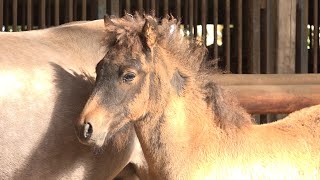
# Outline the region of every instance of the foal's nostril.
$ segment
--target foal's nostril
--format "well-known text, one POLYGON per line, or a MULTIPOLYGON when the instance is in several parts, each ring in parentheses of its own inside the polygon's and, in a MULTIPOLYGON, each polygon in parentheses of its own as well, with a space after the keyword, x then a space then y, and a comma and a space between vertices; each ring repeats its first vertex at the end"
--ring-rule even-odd
POLYGON ((89 123, 85 123, 84 127, 84 131, 83 134, 85 139, 87 139, 91 137, 93 130, 92 125, 89 123))

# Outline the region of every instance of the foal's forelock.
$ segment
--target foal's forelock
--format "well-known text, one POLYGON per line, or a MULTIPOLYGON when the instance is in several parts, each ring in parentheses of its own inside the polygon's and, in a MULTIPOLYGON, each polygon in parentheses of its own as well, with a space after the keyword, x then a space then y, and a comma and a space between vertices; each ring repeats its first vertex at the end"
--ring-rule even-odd
POLYGON ((181 66, 183 66, 191 71, 198 71, 202 62, 205 58, 207 51, 205 47, 195 40, 187 38, 181 35, 180 30, 180 22, 172 17, 168 17, 164 18, 160 21, 156 18, 152 16, 148 15, 140 16, 142 15, 137 14, 133 16, 128 14, 122 18, 105 18, 105 27, 106 35, 105 42, 107 46, 112 47, 116 45, 127 48, 135 47, 137 44, 141 44, 142 46, 150 48, 156 42, 156 46, 160 46, 165 49, 174 56, 173 61, 181 66), (148 35, 149 40, 143 39, 148 35), (150 27, 146 28, 147 21, 150 27))

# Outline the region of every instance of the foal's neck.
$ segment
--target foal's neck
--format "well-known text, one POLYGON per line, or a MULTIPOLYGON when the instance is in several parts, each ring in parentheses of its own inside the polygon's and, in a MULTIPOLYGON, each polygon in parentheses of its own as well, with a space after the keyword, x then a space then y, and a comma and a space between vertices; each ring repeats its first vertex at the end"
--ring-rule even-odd
POLYGON ((185 176, 185 172, 181 171, 181 168, 189 169, 188 160, 196 154, 198 154, 208 150, 207 148, 208 142, 216 142, 220 135, 220 129, 216 128, 214 121, 214 114, 209 109, 204 101, 195 102, 195 99, 202 99, 198 97, 181 97, 177 96, 170 99, 164 111, 148 115, 145 120, 139 121, 135 123, 135 127, 144 152, 149 165, 150 165, 150 174, 160 178, 174 179, 185 176), (184 175, 182 176, 178 175, 180 171, 184 175))

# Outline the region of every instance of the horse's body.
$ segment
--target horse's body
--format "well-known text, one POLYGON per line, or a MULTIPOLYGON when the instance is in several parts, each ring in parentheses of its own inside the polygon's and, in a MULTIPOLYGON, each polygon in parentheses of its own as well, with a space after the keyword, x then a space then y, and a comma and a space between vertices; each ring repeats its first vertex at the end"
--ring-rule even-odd
MULTIPOLYGON (((79 118, 81 111, 91 92, 93 85, 91 77, 94 73, 95 65, 103 56, 105 48, 100 43, 104 36, 102 20, 89 22, 74 23, 44 30, 14 33, 0 33, 0 117, 1 123, 0 148, 0 179, 110 179, 115 177, 131 159, 139 160, 139 158, 130 156, 138 154, 139 147, 133 127, 129 127, 116 135, 114 139, 105 147, 102 153, 95 156, 92 149, 79 143, 73 128, 73 121, 79 118)), ((126 171, 130 172, 131 164, 126 171)))
POLYGON ((106 44, 109 49, 102 61, 97 66, 97 81, 92 94, 84 109, 80 120, 77 124, 80 139, 85 143, 99 145, 106 139, 110 139, 119 130, 133 122, 152 175, 156 179, 300 179, 319 178, 320 162, 320 106, 315 106, 293 113, 286 118, 275 123, 264 125, 256 125, 251 121, 251 117, 224 91, 210 81, 207 73, 198 71, 205 54, 204 48, 186 40, 181 36, 174 20, 163 19, 160 25, 153 17, 142 18, 138 16, 133 18, 129 16, 120 19, 106 19, 106 44), (90 131, 83 131, 83 127, 89 127, 90 131))

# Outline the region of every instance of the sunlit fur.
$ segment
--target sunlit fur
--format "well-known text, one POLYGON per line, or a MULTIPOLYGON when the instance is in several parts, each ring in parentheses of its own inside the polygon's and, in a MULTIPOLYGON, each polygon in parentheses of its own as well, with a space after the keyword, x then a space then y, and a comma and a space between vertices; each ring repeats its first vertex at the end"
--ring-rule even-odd
MULTIPOLYGON (((160 21, 150 16, 133 16, 128 15, 123 18, 112 18, 106 22, 106 47, 112 49, 114 55, 109 57, 107 52, 106 58, 112 57, 112 63, 127 63, 132 57, 125 58, 121 54, 130 54, 141 61, 143 71, 147 73, 138 94, 135 94, 129 102, 115 100, 113 109, 103 104, 104 100, 111 99, 112 93, 99 93, 105 87, 111 87, 117 92, 116 82, 103 79, 98 80, 103 87, 95 87, 95 93, 91 98, 98 98, 105 111, 105 118, 98 118, 106 122, 96 122, 94 118, 91 123, 102 125, 94 126, 95 131, 102 134, 111 133, 108 126, 115 122, 118 129, 129 121, 133 122, 149 166, 152 179, 314 179, 319 178, 320 162, 320 106, 310 107, 291 114, 286 118, 270 124, 262 125, 257 125, 252 122, 250 115, 243 110, 231 96, 207 77, 215 75, 207 71, 200 71, 206 54, 206 49, 183 37, 179 32, 178 24, 174 18, 165 18, 160 21), (170 81, 178 72, 183 80, 183 88, 178 88, 170 81), (133 108, 134 115, 124 116, 116 111, 123 107, 133 108), (172 25, 176 30, 170 32, 172 25), (137 105, 141 111, 136 111, 137 105), (120 114, 122 118, 119 122, 120 114)), ((89 100, 85 108, 90 108, 91 104, 89 100)), ((141 78, 138 73, 136 77, 140 82, 141 78)), ((115 74, 120 72, 109 72, 115 74)), ((135 82, 130 85, 135 86, 135 82)))
MULTIPOLYGON (((78 140, 74 131, 73 121, 77 120, 93 86, 92 79, 95 75, 94 69, 97 62, 103 58, 105 47, 100 45, 104 35, 104 24, 103 20, 88 22, 78 22, 44 30, 12 33, 0 32, 0 39, 0 131, 0 180, 69 179, 114 179, 128 162, 144 163, 137 156, 140 149, 133 127, 126 132, 121 132, 113 138, 109 145, 105 146, 102 154, 94 155, 92 148, 81 144, 78 140)), ((134 172, 131 176, 136 176, 134 172)))

